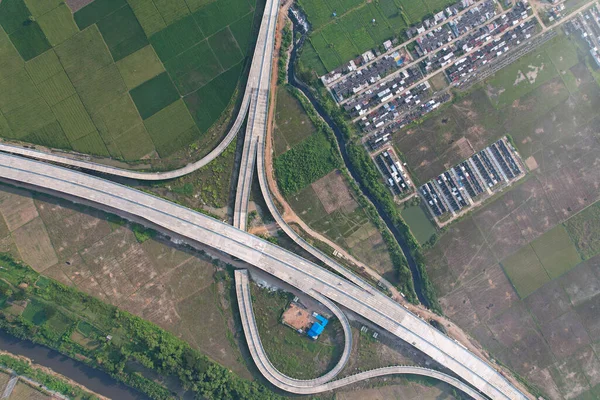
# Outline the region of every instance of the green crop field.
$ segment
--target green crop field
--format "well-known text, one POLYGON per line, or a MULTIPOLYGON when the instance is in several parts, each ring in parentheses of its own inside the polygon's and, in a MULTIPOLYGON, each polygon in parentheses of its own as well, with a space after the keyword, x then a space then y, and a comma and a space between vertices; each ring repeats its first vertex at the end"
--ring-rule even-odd
POLYGON ((185 148, 211 128, 231 104, 247 60, 253 35, 255 16, 254 4, 245 0, 96 0, 73 13, 64 0, 3 0, 0 4, 0 136, 19 140, 133 161, 155 152, 161 158, 185 148), (183 106, 193 124, 184 131, 177 131, 170 141, 153 131, 151 135, 143 122, 176 102, 183 106))
POLYGON ((503 260, 501 264, 520 297, 524 298, 551 280, 531 246, 527 245, 512 255, 503 260))
POLYGON ((411 25, 419 23, 425 16, 435 11, 439 11, 455 1, 450 0, 429 0, 425 2, 421 0, 383 0, 375 2, 364 0, 300 0, 299 4, 306 13, 313 29, 310 35, 310 43, 317 54, 306 44, 299 62, 304 68, 315 71, 319 75, 324 74, 323 66, 328 70, 333 70, 368 50, 378 47, 386 40, 396 37, 405 40, 404 30, 411 25))
POLYGON ((129 90, 133 89, 138 86, 165 71, 164 67, 158 58, 152 46, 147 46, 117 62, 117 66, 124 81, 129 90), (139 68, 140 64, 144 66, 144 68, 139 68))
POLYGON ((578 214, 570 218, 565 224, 567 230, 583 259, 586 260, 600 253, 600 202, 596 202, 578 214))
POLYGON ((274 154, 276 157, 283 153, 310 136, 316 132, 316 128, 307 115, 299 101, 285 88, 279 88, 277 95, 277 102, 275 118, 274 149, 274 154))
POLYGON ((131 8, 128 5, 121 8, 96 23, 113 57, 114 61, 118 61, 127 56, 144 47, 149 43, 143 30, 131 8))
POLYGON ((229 28, 225 28, 210 37, 208 41, 212 49, 223 69, 228 69, 241 61, 243 56, 233 35, 229 28))
POLYGON ((574 267, 582 261, 581 257, 578 253, 567 232, 562 225, 558 225, 535 240, 531 244, 532 247, 542 264, 548 273, 551 279, 556 278, 574 267))
POLYGON ((62 3, 57 7, 49 11, 37 19, 39 24, 46 36, 49 42, 52 46, 56 46, 73 36, 79 31, 72 14, 70 10, 66 4, 62 3))

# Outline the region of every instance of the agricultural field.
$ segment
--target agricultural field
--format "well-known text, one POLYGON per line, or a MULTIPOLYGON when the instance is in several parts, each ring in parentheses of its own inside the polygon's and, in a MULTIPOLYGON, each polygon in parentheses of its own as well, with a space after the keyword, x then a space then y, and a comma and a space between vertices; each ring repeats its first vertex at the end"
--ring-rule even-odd
POLYGON ((312 26, 312 31, 309 37, 310 45, 306 44, 300 59, 301 64, 307 69, 315 71, 318 75, 322 75, 324 71, 330 71, 353 59, 368 50, 381 46, 384 41, 397 37, 401 40, 405 39, 404 30, 410 26, 419 23, 427 15, 437 12, 455 2, 451 0, 384 0, 376 2, 357 0, 300 0, 299 4, 307 14, 308 20, 312 26))
POLYGON ((394 268, 388 253, 386 244, 378 230, 370 221, 364 210, 360 206, 345 176, 339 170, 334 170, 324 177, 318 180, 297 193, 288 197, 289 204, 308 226, 321 233, 382 275, 392 283, 396 282, 394 268))
POLYGON ((277 92, 277 99, 273 145, 274 145, 274 156, 277 157, 293 147, 316 132, 316 129, 304 111, 300 103, 286 88, 280 87, 277 92))
MULTIPOLYGON (((496 131, 507 129, 529 168, 529 176, 519 184, 495 198, 477 211, 448 227, 434 247, 426 251, 428 273, 437 289, 444 312, 472 335, 496 358, 535 385, 550 399, 597 397, 600 372, 598 347, 600 322, 596 311, 600 296, 600 239, 597 234, 600 201, 600 185, 598 127, 597 111, 600 106, 600 89, 584 62, 585 56, 575 57, 573 49, 556 50, 544 46, 528 60, 507 68, 470 94, 434 117, 435 122, 456 116, 457 106, 463 107, 463 115, 470 115, 488 141, 494 140, 496 131), (517 98, 501 100, 508 105, 496 108, 497 102, 506 91, 486 103, 487 116, 479 112, 492 84, 496 94, 501 82, 512 85, 520 70, 541 59, 551 62, 556 72, 537 87, 533 83, 517 98), (507 120, 501 128, 488 122, 507 120)), ((554 45, 565 46, 570 40, 559 35, 554 45)))
POLYGON ((452 103, 427 117, 419 124, 410 126, 395 133, 392 138, 394 145, 404 156, 417 183, 423 183, 437 176, 449 167, 458 163, 506 134, 510 134, 524 160, 536 153, 540 155, 545 142, 551 142, 574 129, 579 129, 588 123, 600 105, 598 86, 587 84, 595 80, 583 61, 585 54, 580 54, 572 38, 559 35, 533 52, 505 68, 452 103), (577 114, 577 119, 569 119, 567 114, 577 114))
POLYGON ((234 95, 243 77, 245 59, 252 46, 256 5, 244 0, 217 0, 208 4, 201 1, 104 0, 43 2, 32 0, 7 0, 0 3, 0 137, 30 143, 127 161, 166 159, 189 149, 193 142, 196 150, 213 145, 214 137, 226 124, 216 122, 229 115, 223 111, 231 109, 238 97, 234 95), (168 126, 175 115, 172 107, 184 121, 168 130, 156 130, 157 126, 168 126))
MULTIPOLYGON (((233 338, 237 328, 231 307, 229 287, 217 273, 210 258, 173 245, 137 226, 128 224, 123 220, 92 209, 43 195, 36 194, 2 185, 0 193, 0 251, 8 252, 18 259, 23 260, 38 272, 146 319, 177 335, 213 359, 245 378, 251 378, 250 372, 242 361, 238 343, 233 338), (36 236, 22 241, 26 234, 36 236)), ((112 331, 112 322, 103 320, 102 314, 90 313, 86 323, 79 323, 72 339, 89 349, 98 346, 98 332, 105 335, 112 331)), ((54 330, 66 329, 71 323, 65 316, 50 309, 43 303, 30 302, 23 312, 23 317, 39 325, 48 324, 54 330)), ((118 341, 118 333, 112 334, 118 341)))

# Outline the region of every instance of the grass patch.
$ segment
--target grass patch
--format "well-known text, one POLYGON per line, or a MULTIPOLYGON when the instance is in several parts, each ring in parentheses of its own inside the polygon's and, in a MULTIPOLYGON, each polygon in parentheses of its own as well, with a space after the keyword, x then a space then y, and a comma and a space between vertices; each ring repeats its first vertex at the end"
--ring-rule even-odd
POLYGON ((203 32, 206 36, 210 36, 221 30, 226 26, 241 18, 247 14, 252 10, 249 4, 246 0, 216 0, 194 12, 193 16, 197 23, 201 28, 203 32))
POLYGON ((65 149, 70 149, 70 144, 60 124, 56 121, 55 121, 31 133, 23 138, 24 141, 54 148, 65 149))
POLYGON ((143 124, 140 124, 135 126, 115 139, 114 143, 116 148, 120 149, 121 155, 127 161, 138 160, 152 152, 154 149, 154 145, 152 140, 143 124))
POLYGON ((85 136, 72 142, 71 143, 73 150, 86 154, 89 154, 107 157, 110 155, 106 146, 102 139, 97 131, 93 131, 85 136))
POLYGON ((164 20, 167 25, 169 25, 174 22, 186 16, 190 13, 185 0, 153 0, 154 4, 164 20))
POLYGON ((106 144, 111 143, 125 132, 137 125, 142 124, 142 121, 133 102, 128 94, 126 93, 116 100, 100 110, 99 112, 93 115, 94 122, 106 144))
POLYGON ((126 0, 95 0, 76 12, 74 15, 75 20, 78 26, 82 30, 94 24, 127 4, 126 0))
POLYGON ((169 105, 175 102, 180 96, 170 79, 167 73, 162 73, 130 91, 133 100, 142 118, 147 119, 169 105))
POLYGON ((64 71, 60 62, 56 54, 53 50, 50 50, 32 60, 28 61, 25 65, 26 70, 34 83, 38 84, 46 80, 59 73, 64 71))
POLYGON ((586 260, 600 253, 600 202, 596 202, 579 213, 573 216, 568 220, 564 224, 579 253, 584 260, 586 260))
POLYGON ((42 30, 37 22, 33 21, 29 21, 19 30, 11 34, 10 35, 10 39, 21 56, 26 61, 30 60, 43 53, 47 50, 51 48, 51 46, 42 30))
POLYGON ((546 53, 537 51, 529 54, 522 57, 517 61, 502 69, 486 82, 492 87, 491 100, 498 109, 511 104, 516 100, 522 97, 544 83, 555 77, 557 73, 552 62, 546 53))
POLYGON ((404 220, 408 225, 412 233, 420 244, 426 243, 436 232, 435 227, 429 219, 421 206, 417 205, 413 205, 405 208, 402 210, 401 215, 404 220))
POLYGON ((112 58, 105 44, 99 31, 96 26, 92 26, 87 29, 74 36, 55 48, 55 50, 68 76, 74 84, 78 81, 88 77, 95 72, 102 68, 107 66, 112 63, 112 58))
POLYGON ((277 179, 279 187, 284 195, 291 195, 297 192, 311 183, 324 176, 338 166, 339 162, 336 151, 329 140, 324 133, 317 132, 290 150, 275 159, 274 164, 277 179))
POLYGON ((221 74, 195 92, 185 97, 185 102, 199 129, 203 132, 207 131, 219 118, 230 102, 237 85, 238 80, 242 70, 243 61, 221 74))
POLYGON ((223 69, 228 69, 237 64, 242 60, 243 56, 233 35, 229 28, 227 27, 207 39, 212 49, 223 69))
POLYGON ((175 149, 187 144, 191 143, 191 137, 199 137, 200 133, 188 111, 183 101, 179 100, 147 119, 144 123, 158 153, 162 157, 172 153, 175 149))
POLYGON ((26 25, 31 22, 30 18, 31 14, 23 0, 5 0, 0 3, 0 24, 6 33, 9 35, 21 29, 26 25))
POLYGON ((132 9, 148 38, 149 37, 165 28, 167 26, 156 6, 152 0, 127 0, 129 5, 132 9))
POLYGON ((59 103, 76 94, 75 89, 65 72, 61 70, 61 72, 42 82, 37 85, 39 91, 49 106, 54 106, 59 103))
POLYGON ((73 83, 76 89, 88 111, 92 114, 111 103, 128 91, 115 64, 111 64, 106 67, 101 69, 90 75, 83 80, 73 83))
POLYGON ((45 34, 49 42, 53 46, 58 45, 70 38, 80 31, 75 23, 72 13, 66 4, 62 3, 60 5, 37 19, 38 23, 45 34))
POLYGON ((274 138, 275 156, 278 156, 297 144, 304 140, 316 132, 316 128, 307 115, 299 102, 286 88, 280 87, 277 94, 277 100, 275 120, 275 131, 274 138))
POLYGON ((281 323, 280 318, 290 299, 288 295, 282 292, 271 292, 266 289, 261 289, 252 284, 252 292, 253 306, 262 343, 269 359, 278 370, 289 376, 300 379, 308 379, 320 376, 337 361, 341 352, 341 347, 336 341, 336 321, 331 320, 317 341, 313 341, 305 335, 299 333, 281 323))
POLYGON ((150 41, 159 57, 163 63, 193 46, 197 43, 204 39, 204 35, 192 17, 188 16, 170 25, 164 29, 150 37, 150 41))
POLYGON ((32 299, 27 305, 25 309, 22 314, 22 317, 26 320, 38 326, 42 325, 44 323, 52 316, 56 313, 55 309, 36 299, 32 299))
POLYGON ((244 16, 230 25, 229 28, 238 44, 239 47, 243 54, 245 55, 252 38, 252 28, 254 17, 254 12, 250 12, 244 16))
POLYGON ((202 41, 193 47, 174 57, 165 63, 165 68, 171 77, 179 92, 183 95, 188 94, 200 88, 209 82, 223 71, 216 57, 207 41, 202 41))
POLYGON ((125 6, 99 21, 97 25, 113 57, 114 61, 118 61, 148 45, 148 41, 144 32, 135 15, 129 6, 125 6))
POLYGON ((153 49, 152 46, 147 46, 141 49, 117 62, 117 66, 125 84, 131 90, 152 78, 165 71, 163 66, 153 49))
POLYGON ((571 240, 563 225, 558 225, 532 242, 531 246, 550 277, 552 279, 556 278, 574 267, 581 262, 581 258, 571 240))
POLYGON ((549 281, 550 279, 533 249, 530 245, 526 245, 512 255, 502 260, 501 264, 520 297, 523 299, 549 281))

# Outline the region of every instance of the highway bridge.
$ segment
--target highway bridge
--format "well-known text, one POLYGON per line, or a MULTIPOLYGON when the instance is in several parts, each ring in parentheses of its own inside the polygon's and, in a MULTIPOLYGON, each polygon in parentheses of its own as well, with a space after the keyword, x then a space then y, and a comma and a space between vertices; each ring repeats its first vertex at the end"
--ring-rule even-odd
POLYGON ((478 357, 393 301, 377 291, 367 291, 304 259, 257 237, 189 209, 131 188, 79 172, 32 160, 0 153, 0 176, 10 182, 52 191, 56 194, 91 202, 101 207, 141 219, 152 225, 185 238, 192 245, 200 243, 216 249, 257 267, 308 294, 315 292, 363 317, 417 348, 492 399, 527 399, 526 395, 521 392, 496 370, 478 357))
POLYGON ((251 71, 253 81, 252 84, 251 103, 247 121, 243 148, 234 207, 233 220, 234 226, 242 230, 246 230, 249 200, 252 184, 257 148, 260 138, 266 134, 271 73, 273 61, 274 41, 279 4, 279 0, 267 0, 263 20, 259 34, 259 43, 264 44, 265 48, 261 54, 255 54, 252 66, 261 69, 255 72, 251 71))
POLYGON ((375 369, 352 375, 335 381, 331 381, 345 366, 349 358, 352 345, 351 327, 344 313, 330 301, 316 292, 310 293, 313 297, 329 308, 340 321, 345 335, 345 346, 339 361, 331 371, 320 377, 309 380, 301 380, 290 378, 276 369, 269 360, 265 350, 262 345, 252 307, 249 280, 247 270, 235 270, 235 285, 239 308, 246 339, 252 356, 260 372, 275 386, 283 390, 298 394, 314 394, 329 391, 367 379, 394 374, 406 374, 428 376, 446 382, 477 400, 485 400, 485 397, 463 382, 439 371, 413 366, 398 366, 375 369))

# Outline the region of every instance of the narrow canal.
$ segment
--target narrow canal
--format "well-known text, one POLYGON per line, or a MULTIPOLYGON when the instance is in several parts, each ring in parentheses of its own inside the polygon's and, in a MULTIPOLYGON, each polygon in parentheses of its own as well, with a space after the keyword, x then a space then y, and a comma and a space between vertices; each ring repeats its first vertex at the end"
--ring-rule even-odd
POLYGON ((29 341, 16 338, 0 330, 0 349, 16 355, 24 356, 31 359, 37 364, 50 368, 55 372, 68 378, 103 396, 114 399, 125 400, 147 400, 149 397, 117 381, 106 373, 63 355, 47 347, 35 344, 29 341))
MULTIPOLYGON (((300 39, 294 42, 294 46, 292 50, 288 67, 288 80, 291 85, 302 91, 322 118, 334 132, 345 166, 358 185, 361 191, 374 205, 378 213, 400 246, 408 262, 412 274, 415 290, 418 298, 421 303, 428 307, 430 306, 428 299, 424 296, 423 291, 422 276, 410 251, 409 247, 395 225, 392 222, 389 216, 385 213, 381 204, 373 197, 368 192, 362 184, 357 174, 350 161, 345 143, 345 138, 342 132, 321 106, 307 85, 306 85, 296 77, 295 71, 295 67, 298 51, 302 46, 307 36, 300 27, 294 24, 294 35, 302 35, 300 39)), ((295 23, 295 18, 290 19, 295 23)))

